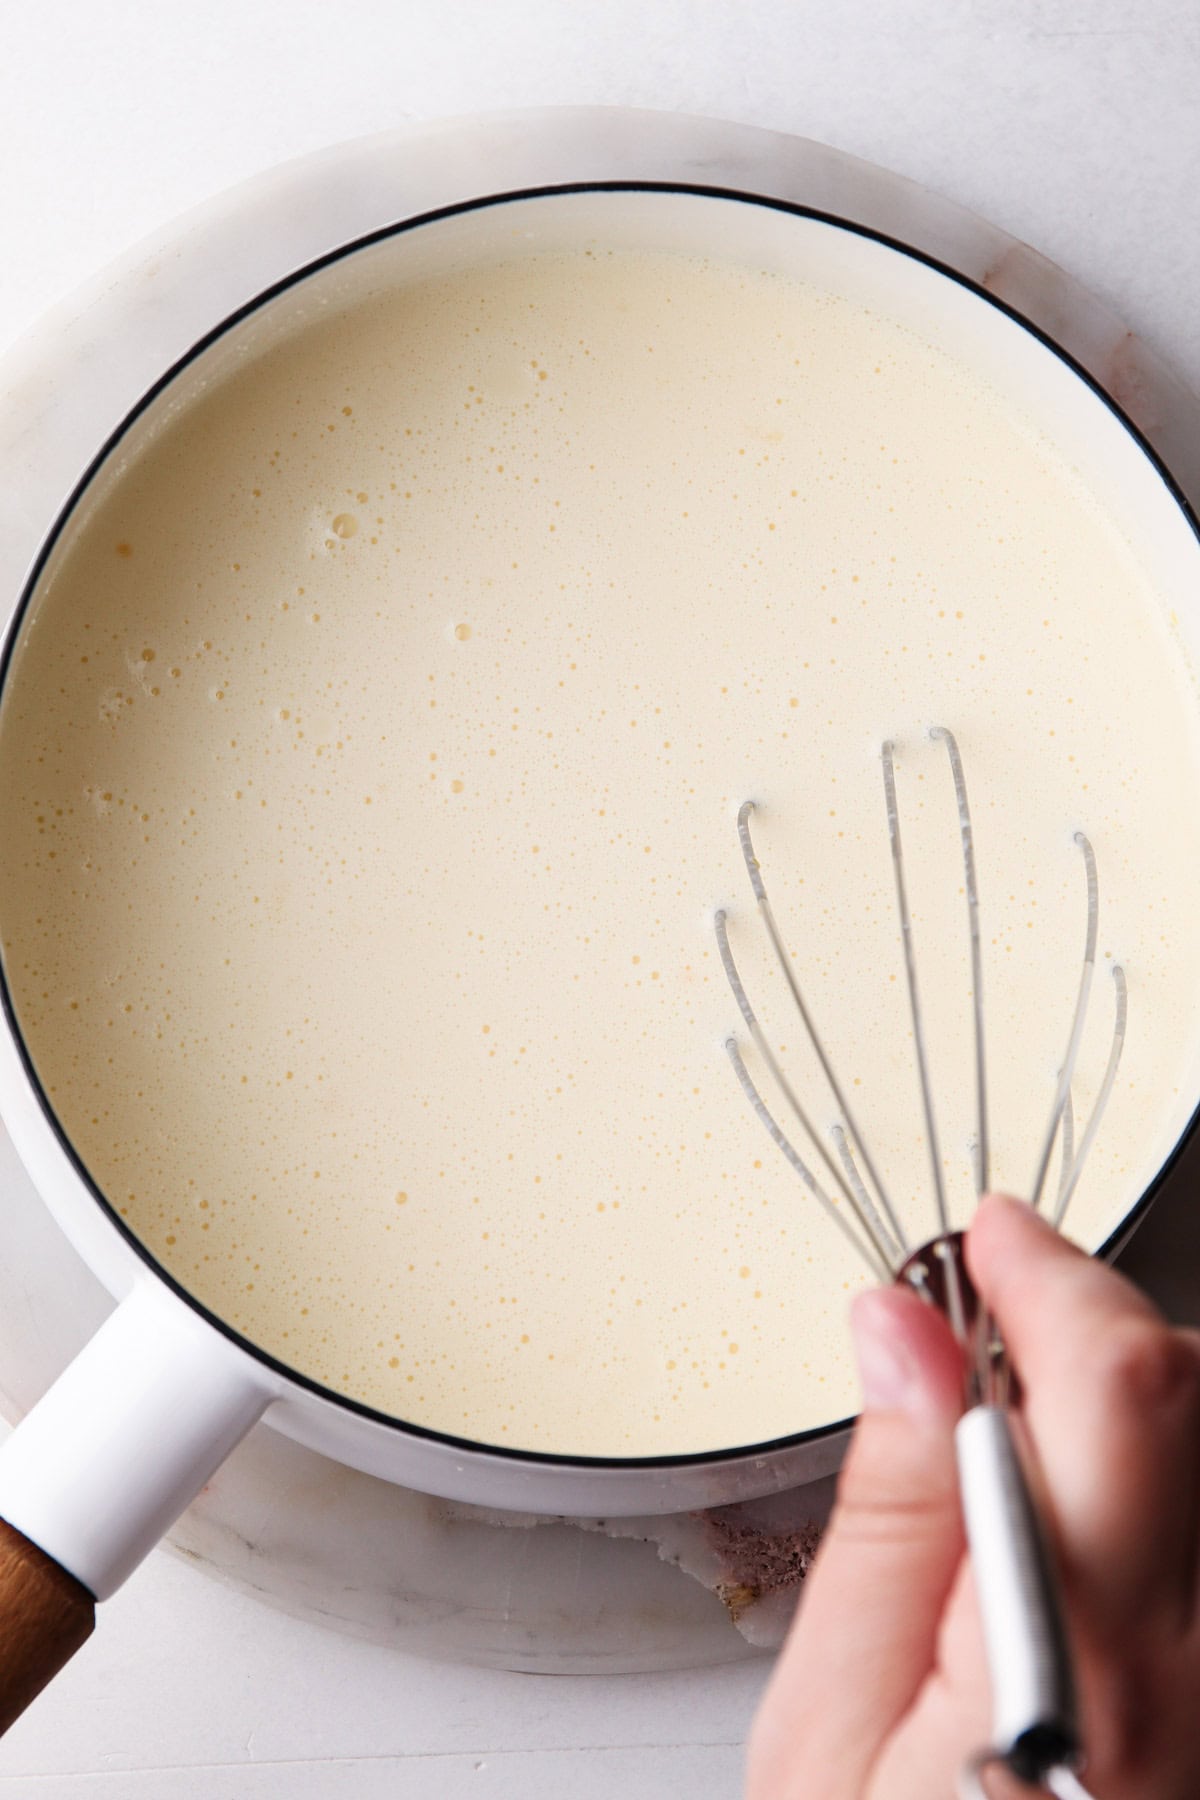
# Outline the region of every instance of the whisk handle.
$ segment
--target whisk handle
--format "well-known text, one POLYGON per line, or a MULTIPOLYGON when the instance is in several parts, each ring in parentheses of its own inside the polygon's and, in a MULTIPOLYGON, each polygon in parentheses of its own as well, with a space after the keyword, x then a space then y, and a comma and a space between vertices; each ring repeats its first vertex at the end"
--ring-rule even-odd
POLYGON ((1017 1452, 1008 1411, 998 1406, 979 1405, 966 1412, 956 1430, 956 1448, 965 1524, 982 1619, 993 1696, 994 1754, 1018 1777, 1034 1786, 1053 1770, 1075 1766, 1081 1756, 1073 1675, 1057 1580, 1042 1527, 1017 1452))

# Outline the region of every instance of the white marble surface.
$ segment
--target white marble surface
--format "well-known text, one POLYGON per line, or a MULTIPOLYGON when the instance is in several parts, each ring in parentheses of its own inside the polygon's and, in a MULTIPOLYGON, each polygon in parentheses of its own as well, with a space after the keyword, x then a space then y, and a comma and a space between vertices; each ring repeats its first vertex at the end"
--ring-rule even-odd
MULTIPOLYGON (((624 103, 703 111, 817 136, 897 169, 985 213, 1057 258, 1200 387, 1200 329, 1194 303, 1200 259, 1190 181, 1200 147, 1200 24, 1191 5, 1016 0, 958 5, 849 1, 836 9, 752 0, 736 9, 716 4, 429 4, 349 0, 336 10, 312 0, 216 0, 166 13, 139 0, 100 10, 57 0, 9 12, 0 82, 0 210, 8 252, 0 263, 0 345, 115 252, 186 206, 267 163, 341 137, 440 112, 551 102, 624 103)), ((98 1640, 0 1749, 0 1794, 78 1800, 93 1796, 340 1800, 342 1795, 485 1796, 734 1796, 739 1790, 740 1744, 763 1671, 759 1665, 650 1678, 562 1681, 436 1667, 284 1617, 158 1556, 109 1608, 98 1640)))

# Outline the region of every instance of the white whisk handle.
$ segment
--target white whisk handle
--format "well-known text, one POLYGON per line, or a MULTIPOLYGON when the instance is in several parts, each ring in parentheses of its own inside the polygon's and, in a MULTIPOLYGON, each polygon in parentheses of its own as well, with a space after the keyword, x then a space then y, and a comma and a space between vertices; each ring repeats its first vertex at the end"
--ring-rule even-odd
POLYGON ((993 1697, 994 1755, 1025 1781, 1036 1785, 1052 1770, 1077 1765, 1080 1755, 1074 1683, 1057 1582, 1046 1541, 1017 1452, 1007 1410, 982 1404, 967 1411, 956 1429, 956 1448, 964 1518, 980 1608, 993 1697))

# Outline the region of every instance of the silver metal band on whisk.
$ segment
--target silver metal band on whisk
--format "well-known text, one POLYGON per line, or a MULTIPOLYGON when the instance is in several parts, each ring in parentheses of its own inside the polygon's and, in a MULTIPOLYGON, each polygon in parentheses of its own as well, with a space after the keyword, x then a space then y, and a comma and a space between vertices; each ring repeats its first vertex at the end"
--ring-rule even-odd
MULTIPOLYGON (((988 1748, 972 1756, 960 1772, 958 1787, 959 1800, 992 1800, 984 1784, 984 1777, 990 1768, 1009 1772, 1008 1760, 1001 1752, 988 1748)), ((1054 1800, 1094 1800, 1072 1768, 1062 1765, 1047 1772, 1042 1781, 1042 1791, 1052 1796, 1054 1800)))

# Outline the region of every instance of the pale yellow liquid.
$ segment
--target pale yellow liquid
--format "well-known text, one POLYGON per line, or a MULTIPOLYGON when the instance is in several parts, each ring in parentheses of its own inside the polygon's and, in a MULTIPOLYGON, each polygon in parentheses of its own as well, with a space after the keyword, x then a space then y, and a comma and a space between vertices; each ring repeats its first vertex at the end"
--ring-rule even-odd
POLYGON ((833 1117, 755 923, 734 827, 738 803, 755 796, 757 849, 813 1008, 914 1237, 934 1225, 895 923, 878 751, 893 735, 948 1181, 959 1218, 971 1204, 969 983, 956 817, 945 754, 923 736, 937 722, 959 733, 973 802, 983 898, 995 1181, 1027 1188, 1065 1043, 1085 932, 1078 826, 1092 835, 1101 873, 1101 960, 1075 1103, 1084 1118, 1108 1052, 1114 955, 1129 972, 1130 1032, 1117 1089, 1072 1215, 1080 1237, 1098 1244, 1159 1166, 1195 1099, 1200 851, 1196 698, 1169 620, 1122 539, 1060 457, 978 380, 885 318, 789 281, 667 256, 563 254, 386 292, 244 365, 180 417, 92 511, 35 605, 0 714, 0 927, 20 1020, 47 1091, 90 1172, 141 1239, 211 1309, 291 1366, 392 1414, 465 1437, 567 1453, 666 1454, 769 1439, 844 1416, 857 1404, 845 1323, 847 1293, 867 1278, 745 1106, 722 1045, 738 1018, 715 952, 711 911, 723 903, 752 996, 822 1126, 833 1117))

